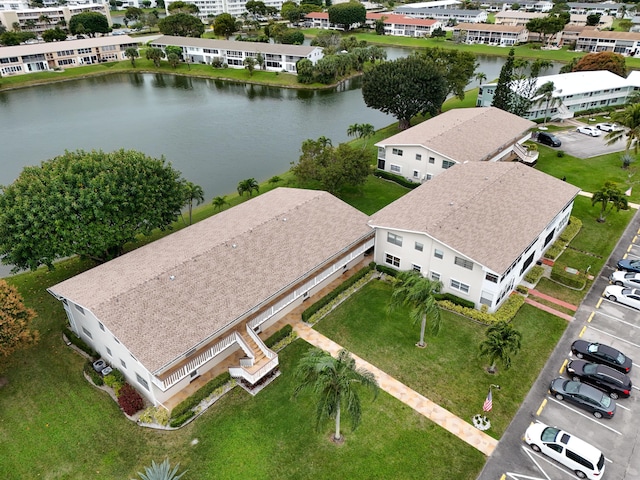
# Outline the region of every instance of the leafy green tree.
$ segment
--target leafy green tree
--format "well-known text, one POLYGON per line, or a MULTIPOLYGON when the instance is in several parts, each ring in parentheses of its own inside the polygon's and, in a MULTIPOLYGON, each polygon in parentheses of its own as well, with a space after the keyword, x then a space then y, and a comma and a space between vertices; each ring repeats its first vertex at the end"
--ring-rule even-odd
POLYGON ((8 284, 4 279, 0 279, 0 357, 7 357, 16 351, 27 347, 35 343, 38 339, 38 332, 30 329, 31 325, 36 316, 35 311, 24 306, 23 300, 16 287, 8 284))
POLYGON ((3 188, 0 197, 0 256, 4 263, 15 266, 14 270, 23 269, 37 269, 41 264, 52 268, 56 259, 79 255, 99 261, 106 261, 122 254, 124 245, 141 235, 149 236, 157 228, 170 228, 172 222, 176 220, 184 203, 184 186, 179 172, 173 169, 164 159, 151 158, 140 152, 123 149, 107 153, 100 151, 67 151, 62 155, 41 163, 39 167, 26 167, 14 183, 3 188))
POLYGON ((146 59, 151 60, 152 60, 155 66, 159 68, 161 59, 165 57, 165 55, 162 49, 154 47, 148 47, 145 53, 146 57, 146 59))
POLYGON ((375 31, 377 35, 384 36, 385 34, 385 29, 384 16, 383 18, 377 19, 375 21, 375 31))
POLYGON ((526 27, 530 32, 539 33, 543 44, 547 44, 547 37, 552 38, 554 35, 563 30, 566 23, 565 19, 561 16, 553 14, 549 14, 548 16, 540 18, 534 18, 527 22, 526 27))
POLYGON ((179 468, 179 462, 172 470, 168 458, 166 458, 161 464, 157 464, 152 459, 152 466, 145 466, 145 473, 139 472, 140 480, 179 480, 186 472, 186 471, 179 474, 177 472, 179 468))
POLYGON ((314 82, 314 68, 313 64, 309 59, 303 58, 297 62, 296 66, 297 76, 297 82, 304 84, 309 84, 314 82))
POLYGON ((343 409, 350 416, 352 431, 356 429, 360 423, 362 414, 361 403, 358 391, 359 387, 367 388, 377 397, 379 387, 374 375, 364 368, 357 368, 355 361, 349 352, 343 349, 338 353, 338 357, 334 358, 328 353, 313 347, 301 358, 294 372, 294 381, 297 385, 294 391, 294 397, 305 391, 310 391, 317 396, 316 417, 316 430, 327 420, 335 418, 335 433, 333 437, 334 441, 341 441, 341 416, 343 409))
POLYGON ((601 16, 600 14, 594 14, 588 14, 587 17, 586 22, 586 26, 598 26, 600 22, 601 16))
POLYGON ((239 182, 237 187, 237 191, 240 196, 244 196, 244 193, 248 193, 251 198, 253 192, 259 193, 259 184, 255 178, 249 178, 239 182))
POLYGON ((42 37, 45 42, 63 41, 67 39, 67 33, 58 27, 54 27, 56 28, 46 30, 42 33, 42 37))
POLYGON ((172 15, 180 13, 184 13, 192 15, 199 13, 200 11, 199 7, 195 4, 182 1, 177 1, 169 4, 167 9, 170 15, 172 15))
POLYGON ((167 45, 164 49, 165 55, 166 55, 175 54, 178 58, 179 60, 182 56, 182 48, 178 46, 172 45, 167 45))
POLYGON ((505 111, 511 112, 514 101, 513 96, 513 92, 511 88, 511 84, 513 80, 513 73, 515 57, 515 49, 511 48, 506 61, 501 70, 493 99, 492 106, 499 108, 505 111))
POLYGON ((592 206, 600 203, 601 209, 600 214, 597 220, 600 223, 604 223, 608 214, 615 208, 616 211, 628 209, 628 201, 622 189, 614 182, 606 181, 601 189, 593 193, 592 200, 592 206))
POLYGON ((351 26, 355 24, 364 24, 366 21, 366 9, 361 3, 354 1, 349 1, 351 2, 333 5, 328 8, 329 22, 342 27, 344 31, 350 30, 351 26))
POLYGON ((299 22, 302 16, 302 11, 297 3, 289 0, 290 1, 285 1, 282 5, 281 10, 281 14, 282 18, 288 19, 291 23, 295 24, 295 23, 299 22))
POLYGON ((362 91, 364 100, 367 106, 392 115, 398 119, 400 131, 409 128, 411 119, 417 114, 429 114, 433 116, 439 113, 447 92, 447 83, 441 72, 440 68, 430 61, 414 56, 406 57, 376 65, 364 74, 362 84, 362 91))
POLYGON ((254 71, 257 64, 257 60, 253 57, 246 57, 243 62, 245 67, 248 71, 249 72, 249 76, 252 76, 254 71))
POLYGON ((364 184, 370 172, 368 157, 363 149, 355 149, 347 144, 340 144, 337 148, 332 145, 331 140, 325 137, 321 137, 317 140, 306 139, 302 144, 302 154, 297 163, 292 166, 292 171, 301 182, 318 182, 323 189, 332 193, 337 193, 346 186, 352 186, 356 187, 364 184))
POLYGON ((368 46, 369 58, 368 60, 374 63, 377 61, 381 62, 387 59, 387 54, 384 49, 380 47, 375 45, 370 45, 372 46, 368 46))
POLYGON ((217 196, 212 199, 212 204, 214 208, 214 210, 222 210, 224 207, 229 205, 229 204, 226 200, 226 196, 217 196))
POLYGON ((158 21, 158 27, 160 32, 166 35, 200 38, 204 32, 205 27, 201 20, 197 17, 186 13, 179 13, 170 15, 158 21))
POLYGON ((459 99, 464 99, 466 87, 473 77, 477 65, 475 54, 459 50, 440 48, 427 48, 421 55, 431 60, 440 70, 447 83, 447 96, 451 94, 455 95, 459 99))
POLYGON ((617 129, 607 133, 605 137, 607 145, 611 145, 622 139, 626 139, 625 154, 629 155, 632 147, 635 155, 638 154, 640 135, 640 103, 633 103, 625 108, 623 111, 614 113, 611 119, 620 126, 627 127, 624 129, 617 129))
POLYGON ((256 55, 256 60, 258 67, 262 70, 266 69, 265 68, 265 59, 264 55, 260 52, 259 51, 256 55))
POLYGON ((0 35, 0 44, 4 46, 14 46, 24 42, 29 39, 35 38, 34 32, 8 31, 0 35))
POLYGON ((189 216, 189 225, 193 224, 192 223, 192 212, 194 203, 195 201, 197 206, 204 202, 204 193, 203 188, 187 180, 184 185, 185 203, 188 208, 189 216))
POLYGON ((167 56, 167 60, 170 66, 175 69, 178 65, 180 63, 180 59, 179 56, 174 53, 169 53, 167 56))
POLYGON ((516 11, 520 10, 521 6, 519 3, 513 3, 511 6, 511 10, 516 11))
POLYGON ((144 14, 143 10, 137 7, 128 7, 126 8, 124 18, 126 18, 128 22, 135 21, 136 21, 140 20, 143 16, 144 14))
POLYGON ((107 17, 99 12, 84 12, 72 16, 69 22, 69 29, 72 35, 83 34, 87 34, 93 37, 97 33, 105 34, 111 31, 107 17))
POLYGON ((420 338, 416 346, 423 348, 426 346, 424 339, 425 332, 428 322, 431 335, 437 335, 441 326, 441 319, 440 310, 435 297, 435 294, 439 293, 442 287, 441 282, 432 280, 423 276, 418 272, 411 270, 399 272, 396 278, 391 299, 390 308, 393 309, 401 305, 411 308, 410 313, 410 318, 414 324, 420 322, 420 338))
POLYGON ((508 323, 504 321, 500 321, 495 324, 488 327, 485 333, 486 339, 480 343, 479 350, 479 355, 488 359, 490 366, 487 371, 490 373, 496 373, 496 368, 497 362, 501 362, 504 366, 506 371, 511 365, 512 356, 517 354, 521 348, 521 342, 522 336, 520 332, 516 330, 508 323))
POLYGON ((259 0, 248 0, 245 5, 245 9, 250 13, 255 16, 265 16, 267 12, 266 11, 266 7, 265 3, 259 0))
POLYGON ((287 29, 278 37, 277 41, 282 44, 298 45, 302 45, 304 41, 304 35, 301 30, 293 29, 287 29))
POLYGON ((51 19, 48 15, 44 14, 41 14, 38 19, 41 22, 47 25, 50 25, 51 23, 51 19))
POLYGON ((135 59, 139 57, 139 53, 137 48, 135 47, 127 47, 125 51, 125 56, 130 59, 132 67, 135 68, 135 59))
POLYGON ((431 36, 433 38, 440 39, 444 39, 446 36, 446 32, 442 27, 438 27, 432 31, 431 36))
POLYGON ((223 36, 227 39, 236 31, 238 30, 237 24, 235 18, 231 15, 227 13, 223 13, 215 17, 214 26, 214 31, 215 35, 219 36, 223 36))
POLYGON ((596 53, 590 53, 580 58, 576 63, 572 71, 582 71, 607 70, 622 77, 626 77, 627 68, 624 56, 613 52, 600 52, 596 53))

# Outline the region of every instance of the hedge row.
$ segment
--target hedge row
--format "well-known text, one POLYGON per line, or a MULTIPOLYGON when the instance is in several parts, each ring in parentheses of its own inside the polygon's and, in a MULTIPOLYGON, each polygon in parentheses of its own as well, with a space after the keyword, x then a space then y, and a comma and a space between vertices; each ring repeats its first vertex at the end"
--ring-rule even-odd
POLYGON ((293 330, 292 326, 290 324, 286 324, 285 326, 266 339, 264 342, 267 347, 270 348, 272 347, 282 340, 290 335, 293 330))
POLYGON ((544 273, 544 269, 542 266, 536 265, 524 276, 524 280, 529 283, 536 284, 542 276, 544 273))
POLYGON ((399 271, 387 266, 379 264, 375 266, 376 271, 383 273, 390 276, 395 277, 398 275, 399 271))
MULTIPOLYGON (((225 372, 211 380, 192 395, 184 400, 173 409, 171 413, 172 418, 175 419, 181 418, 195 407, 218 388, 223 386, 231 380, 230 372, 225 372)), ((182 423, 192 417, 189 416, 184 419, 182 423)), ((172 426, 174 426, 172 420, 172 426)))
POLYGON ((433 296, 438 301, 448 301, 465 308, 475 308, 475 303, 471 301, 462 298, 450 293, 438 293, 433 296))
POLYGON ((568 224, 554 244, 544 253, 544 257, 554 260, 561 254, 566 247, 582 228, 582 221, 575 217, 571 216, 568 224))
POLYGON ((586 280, 583 275, 579 274, 570 274, 562 270, 554 268, 551 273, 551 279, 563 285, 579 290, 583 290, 586 284, 586 280))
POLYGON ((386 179, 394 182, 402 186, 410 189, 414 189, 420 186, 422 183, 410 181, 403 177, 386 171, 379 170, 375 170, 373 174, 378 177, 386 179))
POLYGON ((174 428, 180 427, 182 425, 188 420, 193 417, 195 416, 195 412, 193 410, 189 410, 184 413, 178 417, 174 418, 170 421, 170 426, 174 428))
POLYGON ((520 295, 511 295, 497 311, 493 314, 457 305, 447 300, 439 302, 440 306, 446 309, 470 318, 479 322, 486 324, 492 324, 501 321, 510 322, 515 316, 521 307, 525 302, 525 298, 520 295))
POLYGON ((358 281, 367 275, 373 270, 376 263, 372 262, 367 266, 342 283, 332 291, 303 311, 302 316, 302 320, 306 322, 319 310, 328 304, 343 292, 349 288, 358 281))
POLYGON ((78 348, 86 353, 95 360, 99 357, 98 353, 89 346, 79 337, 71 330, 68 327, 63 328, 63 332, 69 341, 78 348))

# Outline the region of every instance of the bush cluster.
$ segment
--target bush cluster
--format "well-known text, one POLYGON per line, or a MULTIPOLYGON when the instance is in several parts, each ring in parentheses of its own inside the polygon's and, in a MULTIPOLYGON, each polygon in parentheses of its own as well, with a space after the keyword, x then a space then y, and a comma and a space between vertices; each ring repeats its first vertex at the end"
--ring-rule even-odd
POLYGON ((133 415, 144 408, 144 401, 140 395, 132 386, 127 383, 125 383, 119 391, 119 395, 117 395, 118 403, 122 410, 128 415, 133 415))
POLYGON ((433 295, 437 301, 445 301, 443 300, 449 301, 455 304, 466 308, 470 308, 475 309, 475 303, 471 301, 464 299, 453 294, 446 292, 448 293, 438 293, 433 295))
POLYGON ((544 257, 554 260, 558 257, 570 242, 578 233, 582 227, 582 221, 578 218, 571 216, 568 224, 554 244, 545 252, 544 257))
POLYGON ((285 326, 266 339, 264 342, 268 348, 272 348, 276 344, 282 340, 290 335, 293 330, 292 326, 290 324, 286 324, 285 326))
POLYGON ((551 273, 551 279, 561 284, 575 289, 580 290, 584 289, 586 284, 586 280, 584 276, 580 274, 570 274, 559 268, 554 268, 551 273))
POLYGON ((195 416, 195 412, 193 410, 189 410, 177 417, 171 419, 169 425, 174 428, 180 427, 182 425, 191 418, 195 416))
POLYGON ((380 170, 375 170, 373 173, 375 176, 389 180, 394 182, 404 187, 411 189, 415 189, 422 184, 418 182, 414 182, 403 177, 386 171, 380 170))
POLYGON ((113 369, 112 372, 107 375, 103 378, 105 384, 114 390, 116 396, 117 398, 119 394, 121 389, 127 381, 122 373, 122 372, 117 369, 113 369))
POLYGON ((68 340, 74 345, 89 355, 93 359, 98 359, 98 353, 89 346, 79 337, 71 330, 69 328, 65 327, 63 331, 68 340))
POLYGON ((532 268, 527 273, 524 277, 524 280, 529 283, 536 284, 542 276, 544 273, 544 268, 541 266, 537 265, 532 268))
POLYGON ((393 268, 378 264, 378 265, 375 266, 376 271, 380 272, 393 277, 396 277, 399 272, 393 268))
POLYGON ((485 311, 479 311, 475 309, 459 306, 447 300, 439 301, 441 307, 485 324, 492 324, 501 321, 510 322, 515 316, 520 308, 525 303, 525 298, 520 295, 511 295, 497 311, 492 314, 485 311))
POLYGON ((211 380, 192 395, 184 400, 171 411, 171 426, 177 426, 181 425, 193 415, 192 409, 194 408, 218 388, 223 386, 231 380, 230 372, 225 372, 211 380), (185 416, 185 414, 191 411, 191 415, 184 418, 183 422, 178 425, 174 425, 174 421, 185 416))
POLYGON ((93 365, 91 360, 88 360, 84 365, 83 369, 85 373, 89 376, 93 383, 97 386, 102 386, 104 383, 102 376, 94 370, 93 365))
POLYGON ((157 407, 151 406, 144 410, 144 412, 139 416, 139 421, 143 423, 156 423, 163 426, 167 425, 169 421, 169 412, 165 408, 161 407, 157 407))
POLYGON ((342 283, 332 291, 306 309, 302 314, 302 320, 306 322, 318 311, 329 303, 342 293, 371 272, 375 265, 373 262, 342 283))
POLYGON ((516 287, 516 291, 524 295, 527 295, 529 291, 529 288, 523 285, 517 285, 516 287))

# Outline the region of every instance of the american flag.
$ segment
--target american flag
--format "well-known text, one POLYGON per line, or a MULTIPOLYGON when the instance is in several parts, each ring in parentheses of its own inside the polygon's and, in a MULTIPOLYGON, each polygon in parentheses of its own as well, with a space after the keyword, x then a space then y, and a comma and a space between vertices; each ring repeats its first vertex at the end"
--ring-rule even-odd
POLYGON ((487 396, 483 405, 483 410, 484 412, 488 412, 492 410, 492 393, 490 388, 487 396))

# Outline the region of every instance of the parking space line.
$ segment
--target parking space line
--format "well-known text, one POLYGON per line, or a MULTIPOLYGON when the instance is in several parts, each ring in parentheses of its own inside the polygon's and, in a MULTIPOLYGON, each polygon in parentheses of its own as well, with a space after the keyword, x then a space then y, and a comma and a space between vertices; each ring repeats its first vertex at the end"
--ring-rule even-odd
POLYGON ((597 420, 595 418, 585 414, 569 406, 565 403, 558 400, 552 397, 548 397, 553 401, 558 404, 577 414, 586 418, 619 435, 622 436, 622 433, 610 427, 604 423, 597 420))
POLYGON ((628 255, 626 252, 623 256, 623 259, 626 259, 628 255))
POLYGON ((630 244, 627 250, 627 252, 630 252, 634 245, 632 244, 630 244))
POLYGON ((537 416, 539 416, 546 405, 547 404, 547 400, 548 399, 544 398, 539 408, 536 413, 537 416))
POLYGON ((596 304, 595 308, 597 309, 600 308, 601 305, 603 300, 603 296, 602 298, 601 296, 596 304))
POLYGON ((632 388, 640 391, 640 387, 638 387, 634 385, 632 385, 632 388))
MULTIPOLYGON (((538 469, 540 473, 544 475, 546 480, 551 480, 551 478, 546 472, 543 468, 534 457, 538 457, 538 459, 542 460, 547 464, 552 467, 573 477, 573 472, 569 473, 568 471, 561 467, 543 454, 532 451, 531 449, 524 446, 522 448, 527 456, 531 459, 538 469)), ((515 479, 538 480, 544 480, 537 477, 533 477, 526 475, 519 475, 515 476, 511 477, 515 479)))
POLYGON ((583 327, 578 336, 579 338, 583 338, 582 337, 584 334, 587 328, 588 327, 584 326, 583 327))
POLYGON ((589 323, 591 323, 592 320, 595 315, 596 312, 594 310, 590 315, 587 321, 589 323))
POLYGON ((607 314, 601 313, 602 316, 608 317, 608 319, 622 323, 631 327, 634 328, 640 329, 640 325, 636 325, 625 321, 607 314))
POLYGON ((637 313, 638 309, 633 308, 623 304, 619 302, 615 302, 605 297, 601 297, 599 303, 602 303, 603 300, 605 300, 609 303, 637 313))
POLYGON ((616 402, 617 407, 622 408, 622 409, 627 411, 631 411, 629 407, 624 406, 618 402, 617 404, 616 402))
POLYGON ((563 374, 565 368, 568 362, 568 361, 569 360, 565 359, 559 371, 560 374, 563 374))
POLYGON ((506 474, 502 474, 502 477, 501 475, 500 480, 505 480, 506 478, 506 474))
POLYGON ((636 234, 632 240, 632 243, 635 244, 638 237, 636 234))
POLYGON ((640 256, 633 254, 624 253, 626 254, 623 257, 623 259, 625 259, 629 257, 633 257, 631 258, 636 259, 640 258, 640 256))
MULTIPOLYGON (((640 348, 640 345, 636 344, 625 339, 621 337, 619 337, 604 331, 592 326, 589 327, 594 330, 607 335, 611 337, 625 342, 635 347, 640 348)), ((586 326, 582 329, 586 330, 586 326)), ((636 365, 635 362, 634 365, 636 365)))

